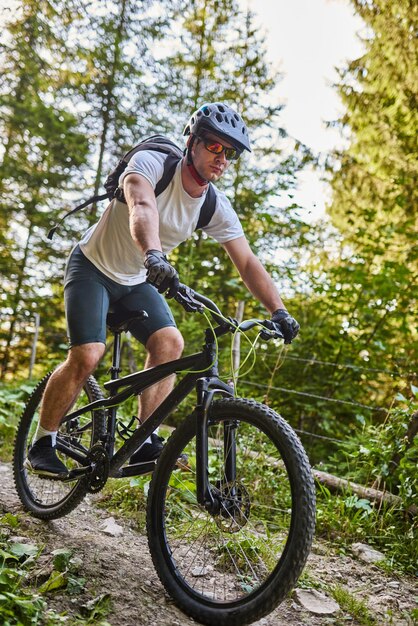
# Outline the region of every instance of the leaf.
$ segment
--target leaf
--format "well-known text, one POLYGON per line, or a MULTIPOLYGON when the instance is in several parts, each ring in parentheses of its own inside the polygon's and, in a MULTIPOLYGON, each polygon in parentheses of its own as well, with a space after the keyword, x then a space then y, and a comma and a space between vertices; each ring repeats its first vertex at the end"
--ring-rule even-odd
POLYGON ((0 548, 0 560, 3 559, 4 561, 13 559, 14 560, 19 560, 18 557, 10 552, 6 552, 6 551, 0 548))
POLYGON ((411 390, 414 396, 417 397, 418 395, 418 387, 417 387, 412 384, 411 385, 411 390))
POLYGON ((57 549, 51 552, 54 557, 53 563, 55 570, 61 572, 65 572, 69 566, 69 563, 72 555, 72 551, 65 548, 61 549, 57 549))
POLYGON ((19 524, 20 522, 18 516, 14 515, 11 513, 6 513, 6 514, 2 516, 0 520, 1 524, 5 524, 13 528, 15 528, 20 525, 19 524))
POLYGON ((47 581, 39 588, 40 593, 47 593, 59 589, 66 588, 68 580, 65 574, 54 570, 51 574, 47 581))
POLYGON ((16 569, 4 568, 0 573, 0 589, 6 591, 10 590, 14 583, 17 582, 20 577, 20 573, 16 569))
POLYGON ((86 579, 82 577, 69 576, 68 580, 67 589, 68 594, 73 595, 75 595, 83 592, 85 587, 86 579))
POLYGON ((31 556, 35 556, 39 551, 39 547, 34 544, 29 544, 15 543, 10 546, 10 552, 18 557, 31 556))

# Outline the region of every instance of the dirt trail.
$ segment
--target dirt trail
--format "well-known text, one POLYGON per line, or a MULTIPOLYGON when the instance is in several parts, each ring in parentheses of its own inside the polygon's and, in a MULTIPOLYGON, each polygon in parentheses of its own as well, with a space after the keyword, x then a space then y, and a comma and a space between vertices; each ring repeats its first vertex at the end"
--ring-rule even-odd
MULTIPOLYGON (((45 546, 39 562, 46 572, 52 567, 52 551, 61 548, 72 549, 76 557, 81 560, 80 575, 86 579, 85 591, 72 597, 64 589, 47 595, 48 606, 58 612, 67 611, 69 615, 77 615, 82 604, 104 593, 111 594, 112 608, 106 619, 112 626, 186 626, 197 623, 176 608, 163 589, 154 570, 147 543, 146 537, 131 529, 128 522, 118 519, 117 523, 123 527, 123 534, 119 537, 108 536, 99 528, 110 513, 95 506, 93 497, 89 495, 77 509, 65 518, 46 523, 24 514, 14 488, 10 464, 0 463, 0 513, 9 512, 19 515, 20 526, 12 532, 17 540, 45 546)), ((411 579, 388 576, 375 566, 363 563, 346 556, 337 555, 324 543, 316 542, 306 568, 309 582, 318 587, 340 585, 358 599, 366 602, 377 626, 414 626, 407 614, 417 605, 418 585, 411 579)), ((319 615, 304 609, 293 596, 286 600, 272 614, 254 623, 259 626, 322 626, 362 623, 351 618, 344 609, 328 615, 319 615)))

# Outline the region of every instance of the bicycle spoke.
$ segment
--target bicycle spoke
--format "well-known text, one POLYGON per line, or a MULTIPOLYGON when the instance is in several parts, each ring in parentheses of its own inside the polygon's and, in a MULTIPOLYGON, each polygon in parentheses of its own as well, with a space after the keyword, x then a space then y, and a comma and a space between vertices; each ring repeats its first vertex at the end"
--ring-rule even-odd
POLYGON ((221 494, 222 508, 218 515, 212 516, 196 502, 194 461, 196 454, 193 441, 184 451, 191 461, 186 475, 180 470, 173 470, 166 496, 165 528, 173 559, 185 582, 198 593, 219 601, 238 599, 261 585, 277 564, 285 545, 291 523, 291 493, 283 463, 277 449, 264 434, 247 424, 242 424, 235 430, 236 444, 236 480, 229 485, 225 465, 225 458, 230 450, 223 447, 223 423, 211 425, 209 435, 209 473, 212 489, 221 494), (274 462, 275 481, 282 484, 280 493, 274 492, 269 484, 270 474, 265 478, 260 477, 262 466, 269 468, 272 458, 274 462), (248 442, 253 442, 261 450, 257 454, 248 442))

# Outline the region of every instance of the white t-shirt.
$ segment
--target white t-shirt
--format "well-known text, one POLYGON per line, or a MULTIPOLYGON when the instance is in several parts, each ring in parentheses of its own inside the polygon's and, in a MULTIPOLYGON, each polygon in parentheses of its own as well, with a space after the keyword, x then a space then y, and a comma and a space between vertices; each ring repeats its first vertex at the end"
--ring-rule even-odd
MULTIPOLYGON (((80 242, 80 247, 86 257, 104 274, 119 284, 133 285, 145 282, 146 272, 143 263, 143 255, 131 236, 129 228, 129 213, 127 205, 114 199, 110 203, 97 223, 88 229, 80 242)), ((163 252, 168 253, 193 234, 206 195, 194 199, 184 190, 181 177, 181 160, 169 185, 156 199, 159 216, 159 234, 163 252)), ((216 208, 210 223, 202 229, 221 244, 243 236, 243 230, 238 217, 224 193, 215 188, 216 196, 216 208)), ((166 155, 155 151, 140 151, 131 158, 125 171, 120 178, 119 183, 121 185, 127 173, 138 173, 145 177, 154 188, 162 177, 166 155)))

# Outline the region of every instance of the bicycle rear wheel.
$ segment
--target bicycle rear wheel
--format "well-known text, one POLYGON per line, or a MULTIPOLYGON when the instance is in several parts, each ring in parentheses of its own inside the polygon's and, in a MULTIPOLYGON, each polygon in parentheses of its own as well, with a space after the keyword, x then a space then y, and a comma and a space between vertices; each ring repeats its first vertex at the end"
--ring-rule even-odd
POLYGON ((222 399, 212 405, 210 414, 208 470, 212 492, 220 503, 219 514, 212 515, 197 503, 195 474, 196 462, 196 415, 192 414, 173 434, 161 456, 153 476, 148 499, 147 526, 150 549, 156 570, 165 588, 181 609, 203 624, 236 626, 250 623, 272 611, 286 596, 296 582, 303 569, 312 543, 315 521, 315 490, 308 459, 298 438, 288 424, 272 410, 256 402, 242 399, 222 399), (225 478, 224 427, 226 423, 235 425, 236 451, 236 477, 231 481, 225 478), (188 466, 177 467, 180 454, 188 454, 188 466))
MULTIPOLYGON (((88 482, 83 478, 68 482, 41 477, 25 468, 25 459, 39 420, 39 412, 44 391, 52 372, 41 381, 31 394, 21 418, 15 440, 13 465, 16 490, 25 509, 30 511, 37 517, 44 519, 55 519, 65 515, 74 509, 84 497, 88 490, 88 482)), ((57 437, 57 454, 69 470, 82 467, 84 458, 93 444, 98 441, 105 428, 105 418, 103 408, 87 413, 61 425, 57 437), (63 449, 69 450, 67 454, 63 449)), ((88 403, 104 397, 99 386, 94 377, 90 376, 71 411, 88 403)))

